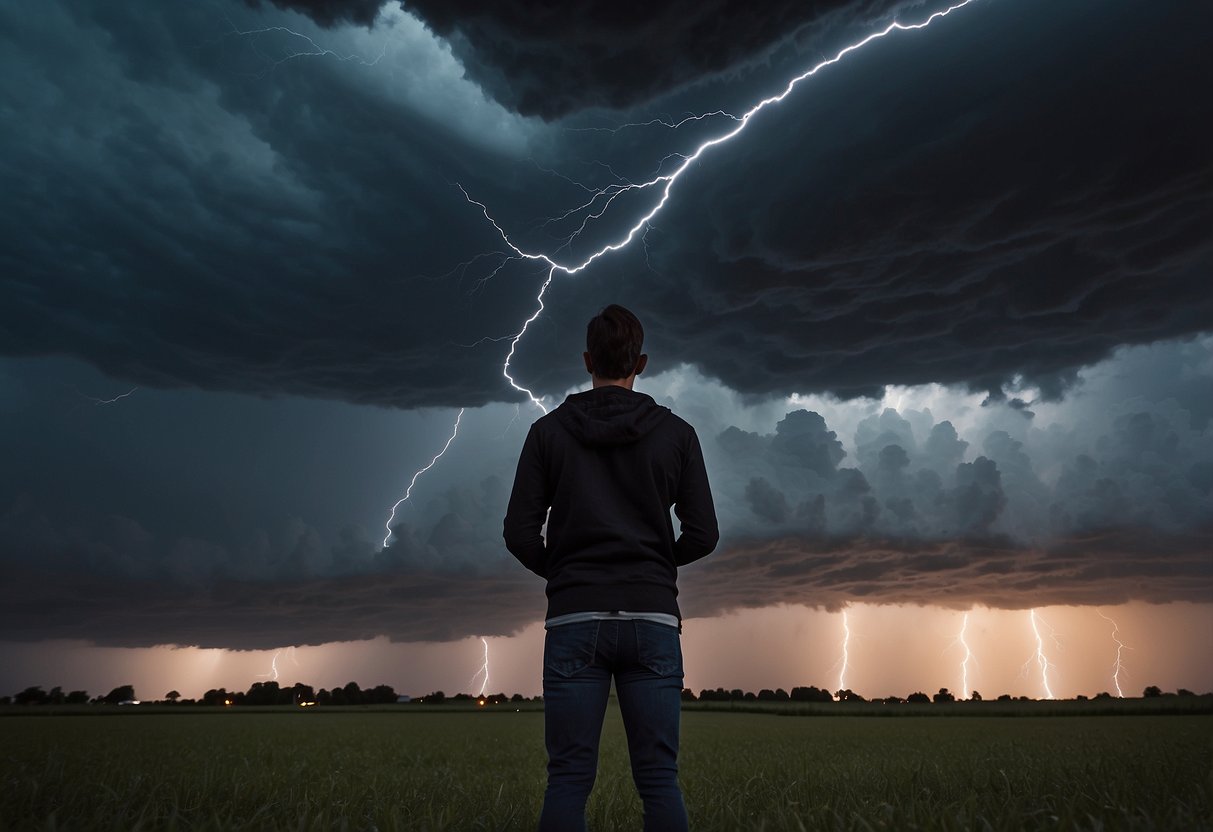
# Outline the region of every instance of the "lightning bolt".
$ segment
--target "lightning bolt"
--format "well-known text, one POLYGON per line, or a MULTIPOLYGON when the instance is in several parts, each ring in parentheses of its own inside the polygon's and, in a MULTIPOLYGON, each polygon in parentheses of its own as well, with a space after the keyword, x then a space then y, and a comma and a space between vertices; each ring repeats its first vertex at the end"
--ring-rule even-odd
POLYGON ((547 273, 535 298, 536 308, 510 340, 510 347, 502 366, 502 374, 510 386, 546 413, 547 409, 540 397, 517 381, 509 370, 518 346, 530 326, 545 310, 544 297, 556 274, 575 275, 606 255, 622 250, 634 241, 669 201, 675 183, 708 151, 739 136, 760 112, 785 100, 799 84, 853 52, 896 31, 920 30, 976 0, 962 0, 916 24, 893 23, 848 46, 786 82, 782 92, 762 99, 739 117, 721 110, 669 123, 658 119, 626 126, 637 127, 658 124, 674 129, 688 122, 706 119, 712 116, 728 117, 735 123, 731 129, 703 142, 690 154, 671 154, 665 159, 680 158, 681 162, 668 173, 658 173, 646 181, 635 183, 625 180, 595 191, 589 201, 564 216, 569 216, 581 209, 589 212, 581 226, 564 245, 584 231, 589 220, 601 218, 619 196, 626 193, 654 190, 659 194, 647 211, 634 220, 622 236, 602 246, 578 262, 560 262, 547 254, 527 251, 515 244, 483 203, 472 198, 462 186, 458 186, 468 202, 478 207, 509 249, 520 259, 539 262, 546 266, 547 273), (593 208, 601 197, 601 207, 593 208))
POLYGON ((392 534, 391 524, 395 517, 397 508, 403 503, 410 499, 412 490, 420 476, 429 471, 447 451, 457 436, 465 408, 460 408, 455 421, 451 434, 441 449, 431 460, 427 465, 414 473, 404 495, 392 506, 389 517, 385 525, 387 532, 383 541, 383 547, 387 547, 388 541, 392 534))
MULTIPOLYGON (((271 661, 271 669, 269 673, 263 674, 258 674, 259 677, 268 678, 273 681, 278 681, 279 677, 278 660, 283 651, 278 649, 275 653, 271 661)), ((299 664, 295 655, 295 648, 292 646, 285 649, 292 662, 293 662, 297 668, 299 664)))
POLYGON ((258 77, 263 77, 287 62, 301 58, 316 57, 331 57, 340 62, 352 62, 368 67, 376 66, 386 53, 386 41, 380 54, 369 60, 357 54, 344 55, 320 45, 310 37, 284 26, 274 26, 245 30, 238 29, 228 16, 224 15, 231 29, 224 36, 229 37, 243 37, 249 39, 254 52, 269 63, 269 68, 258 77), (282 34, 302 43, 300 49, 288 50, 282 58, 274 59, 262 52, 257 45, 258 35, 282 34))
POLYGON ((1049 683, 1049 670, 1054 666, 1049 662, 1044 650, 1044 644, 1039 625, 1043 624, 1049 631, 1051 637, 1057 644, 1057 640, 1054 629, 1041 619, 1034 608, 1030 612, 1030 620, 1036 643, 1036 650, 1034 656, 1029 659, 1027 665, 1035 662, 1040 669, 1043 688, 1047 699, 1055 699, 1049 683))
POLYGON ((1112 679, 1119 698, 1123 698, 1124 696, 1120 683, 1120 677, 1121 673, 1124 669, 1122 661, 1122 654, 1125 649, 1130 649, 1119 639, 1119 629, 1117 624, 1114 620, 1103 613, 1101 609, 1097 608, 1096 611, 1100 617, 1112 624, 1112 638, 1117 647, 1116 652, 1116 656, 1113 665, 1113 672, 1112 679))
POLYGON ((486 696, 489 682, 489 646, 486 638, 480 637, 484 648, 482 665, 473 676, 468 684, 474 685, 477 678, 482 678, 481 686, 478 692, 474 696, 486 696))
POLYGON ((108 405, 130 396, 140 388, 134 387, 127 392, 114 397, 110 399, 102 399, 85 395, 86 394, 81 393, 82 396, 94 402, 95 405, 108 405))
POLYGON ((969 613, 965 612, 963 616, 962 626, 952 645, 959 644, 964 648, 964 657, 960 665, 962 698, 965 699, 970 699, 969 678, 969 664, 972 659, 972 651, 967 643, 966 636, 969 617, 969 613))
POLYGON ((847 690, 845 678, 849 665, 849 644, 851 636, 847 612, 844 608, 842 615, 842 622, 844 633, 844 637, 842 645, 841 665, 839 673, 839 691, 847 690))

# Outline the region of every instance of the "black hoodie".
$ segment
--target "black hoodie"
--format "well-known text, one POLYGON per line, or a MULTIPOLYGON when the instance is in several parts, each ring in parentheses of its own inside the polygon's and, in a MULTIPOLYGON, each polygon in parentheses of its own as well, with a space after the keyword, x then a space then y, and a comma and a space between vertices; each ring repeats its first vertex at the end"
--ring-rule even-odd
POLYGON ((718 540, 718 527, 700 446, 694 428, 646 395, 610 384, 570 396, 557 409, 533 423, 522 450, 504 524, 505 546, 526 567, 547 580, 548 618, 572 612, 621 610, 662 612, 678 616, 676 569, 711 553, 718 540), (682 531, 676 539, 670 514, 673 505, 682 531))

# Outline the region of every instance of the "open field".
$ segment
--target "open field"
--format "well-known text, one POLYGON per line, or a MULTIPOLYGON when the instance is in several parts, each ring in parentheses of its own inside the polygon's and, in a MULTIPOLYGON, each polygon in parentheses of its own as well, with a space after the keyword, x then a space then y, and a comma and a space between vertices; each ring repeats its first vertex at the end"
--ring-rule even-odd
MULTIPOLYGON (((531 829, 537 817, 544 781, 541 711, 509 709, 477 712, 412 708, 394 711, 125 713, 120 716, 10 716, 0 721, 0 829, 81 829, 484 830, 531 829)), ((1213 718, 1199 715, 1169 716, 977 717, 954 719, 836 717, 794 718, 758 713, 689 710, 683 716, 683 783, 694 830, 943 829, 1213 829, 1213 718)), ((627 768, 626 745, 617 711, 610 710, 605 726, 599 780, 589 807, 591 830, 640 829, 640 809, 627 768)))

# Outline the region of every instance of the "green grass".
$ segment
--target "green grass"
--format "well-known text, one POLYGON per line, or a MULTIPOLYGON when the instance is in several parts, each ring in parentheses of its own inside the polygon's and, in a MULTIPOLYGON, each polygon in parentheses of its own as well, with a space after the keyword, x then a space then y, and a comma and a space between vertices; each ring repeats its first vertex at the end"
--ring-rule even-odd
MULTIPOLYGON (((475 712, 409 708, 390 712, 227 712, 132 713, 128 716, 13 716, 0 720, 0 829, 123 830, 269 829, 274 830, 531 830, 537 818, 544 784, 542 712, 506 710, 475 712)), ((953 719, 835 717, 791 718, 767 714, 690 711, 683 715, 682 779, 693 830, 829 830, 1213 829, 1213 718, 1203 716, 976 717, 953 719)), ((610 710, 604 734, 599 779, 588 810, 593 830, 640 829, 641 811, 628 772, 626 745, 617 711, 610 710)))

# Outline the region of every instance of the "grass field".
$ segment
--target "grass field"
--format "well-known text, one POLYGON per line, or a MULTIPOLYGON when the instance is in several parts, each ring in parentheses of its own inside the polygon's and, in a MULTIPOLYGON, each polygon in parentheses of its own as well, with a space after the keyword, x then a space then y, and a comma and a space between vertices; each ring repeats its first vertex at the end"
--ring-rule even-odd
MULTIPOLYGON (((134 713, 110 716, 11 716, 0 720, 0 829, 500 830, 531 829, 537 818, 544 782, 541 712, 506 709, 476 712, 415 708, 386 712, 233 712, 134 713)), ((830 830, 1213 829, 1213 716, 1122 716, 921 718, 917 717, 793 717, 739 712, 689 711, 683 715, 682 781, 693 830, 830 830)), ((599 778, 588 810, 592 830, 640 829, 641 813, 627 766, 626 744, 617 711, 610 710, 604 732, 599 778)))

